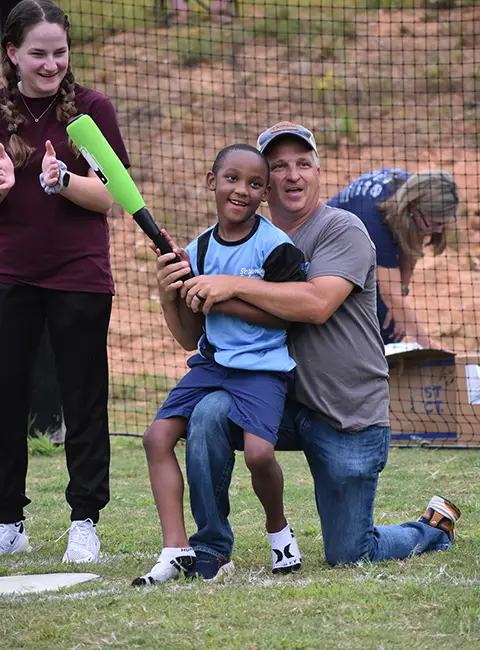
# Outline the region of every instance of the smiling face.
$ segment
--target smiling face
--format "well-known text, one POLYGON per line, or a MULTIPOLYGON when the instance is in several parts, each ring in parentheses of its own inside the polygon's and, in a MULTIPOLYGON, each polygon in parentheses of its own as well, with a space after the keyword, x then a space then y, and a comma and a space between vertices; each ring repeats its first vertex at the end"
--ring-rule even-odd
POLYGON ((21 80, 19 86, 21 93, 28 97, 44 97, 56 94, 68 68, 69 58, 69 50, 67 40, 67 35, 63 27, 55 23, 41 22, 27 31, 22 43, 16 48, 11 42, 7 46, 7 53, 13 64, 18 66, 21 80))
POLYGON ((255 152, 238 149, 228 152, 222 160, 220 166, 216 171, 207 173, 207 185, 210 190, 215 192, 215 197, 219 223, 219 233, 222 238, 233 241, 241 239, 249 233, 254 224, 254 218, 257 210, 262 200, 266 200, 269 190, 267 165, 261 154, 255 152))
POLYGON ((268 201, 273 220, 286 223, 300 224, 310 217, 319 204, 320 178, 320 171, 316 163, 314 151, 302 139, 291 137, 278 139, 278 144, 274 141, 265 153, 270 164, 270 176, 271 192, 268 201))

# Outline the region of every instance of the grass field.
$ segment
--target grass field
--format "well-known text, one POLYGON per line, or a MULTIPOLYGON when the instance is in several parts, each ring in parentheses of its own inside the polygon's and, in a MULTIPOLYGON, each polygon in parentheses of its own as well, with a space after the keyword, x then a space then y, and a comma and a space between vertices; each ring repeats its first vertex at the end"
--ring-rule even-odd
MULTIPOLYGON (((236 534, 235 561, 237 573, 225 584, 179 582, 135 591, 130 580, 150 567, 159 551, 160 540, 140 439, 113 438, 112 499, 99 524, 103 555, 102 562, 87 568, 101 575, 100 580, 57 593, 0 598, 0 646, 3 650, 128 649, 208 649, 289 650, 335 648, 478 648, 480 643, 480 488, 480 451, 393 449, 379 488, 376 509, 377 523, 395 523, 418 517, 432 493, 446 494, 462 508, 458 542, 452 551, 416 557, 406 561, 332 569, 323 560, 320 528, 315 509, 311 479, 302 453, 278 454, 286 477, 286 504, 305 558, 303 570, 295 576, 275 577, 270 574, 268 545, 263 530, 262 512, 252 492, 241 454, 238 458, 232 488, 232 523, 236 534)), ((30 457, 28 492, 32 502, 28 509, 26 524, 34 550, 28 554, 0 558, 0 575, 69 571, 60 562, 67 538, 54 542, 68 526, 68 510, 64 498, 66 475, 62 448, 57 448, 48 456, 44 447, 30 457)), ((192 519, 188 517, 188 530, 193 531, 192 519)))

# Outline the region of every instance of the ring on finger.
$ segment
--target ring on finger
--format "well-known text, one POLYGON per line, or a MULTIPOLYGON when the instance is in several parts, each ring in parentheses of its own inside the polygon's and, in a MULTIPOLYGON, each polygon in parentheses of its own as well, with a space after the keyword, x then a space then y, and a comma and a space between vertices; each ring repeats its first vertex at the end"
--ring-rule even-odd
POLYGON ((205 302, 206 300, 206 298, 202 296, 198 293, 196 295, 197 299, 201 302, 205 302))

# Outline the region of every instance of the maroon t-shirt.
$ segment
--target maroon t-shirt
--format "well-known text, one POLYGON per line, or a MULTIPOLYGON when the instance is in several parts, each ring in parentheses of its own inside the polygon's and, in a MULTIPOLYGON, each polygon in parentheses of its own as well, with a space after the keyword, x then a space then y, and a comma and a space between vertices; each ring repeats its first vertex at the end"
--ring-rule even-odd
MULTIPOLYGON (((109 258, 109 230, 106 216, 83 208, 58 194, 46 195, 39 182, 46 140, 51 139, 57 158, 65 163, 70 172, 83 176, 88 176, 89 165, 82 156, 75 158, 69 150, 65 125, 56 120, 56 102, 36 124, 22 104, 19 108, 28 120, 17 132, 28 144, 36 148, 26 167, 15 171, 16 183, 0 205, 0 284, 28 284, 51 289, 105 293, 114 293, 114 287, 109 258)), ((125 166, 129 167, 128 155, 121 137, 114 108, 107 97, 96 91, 75 85, 75 102, 78 113, 90 114, 125 166)), ((47 107, 54 97, 25 99, 30 109, 37 118, 47 107)), ((0 141, 4 144, 8 142, 7 121, 0 115, 0 141)), ((0 92, 0 102, 5 101, 3 88, 0 92)))

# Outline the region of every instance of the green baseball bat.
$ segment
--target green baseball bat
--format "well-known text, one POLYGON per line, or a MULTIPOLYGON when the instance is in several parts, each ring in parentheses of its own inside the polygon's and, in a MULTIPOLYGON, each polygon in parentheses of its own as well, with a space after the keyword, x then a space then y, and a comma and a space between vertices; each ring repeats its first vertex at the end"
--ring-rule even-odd
POLYGON ((172 252, 172 248, 154 220, 132 178, 92 118, 85 114, 79 114, 68 122, 66 129, 69 136, 94 171, 114 198, 134 219, 144 232, 153 242, 162 254, 172 252))

